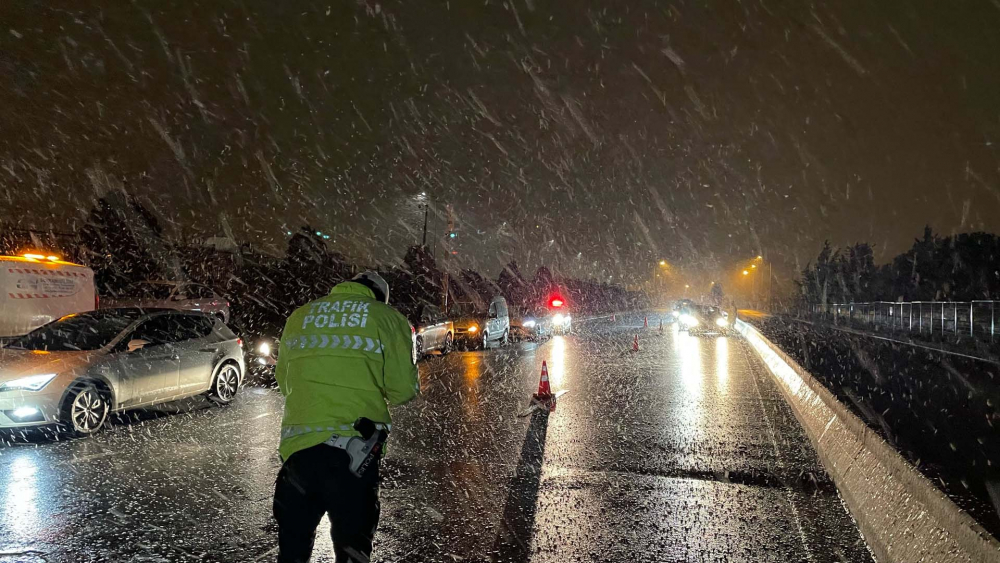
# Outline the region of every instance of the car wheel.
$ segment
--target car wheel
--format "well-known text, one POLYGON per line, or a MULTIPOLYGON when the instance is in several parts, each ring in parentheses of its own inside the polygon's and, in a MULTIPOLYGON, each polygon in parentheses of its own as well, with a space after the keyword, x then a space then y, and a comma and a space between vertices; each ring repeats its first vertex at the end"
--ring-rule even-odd
POLYGON ((63 410, 62 423, 69 432, 76 436, 87 436, 96 433, 103 427, 110 409, 108 396, 91 383, 81 383, 72 390, 66 400, 66 404, 63 410))
POLYGON ((453 336, 450 333, 446 335, 446 337, 444 345, 442 349, 442 355, 446 355, 450 353, 453 349, 454 344, 453 341, 453 336))
POLYGON ((489 337, 488 333, 484 331, 483 334, 481 345, 481 349, 483 350, 487 350, 489 345, 489 337))
POLYGON ((425 354, 424 350, 422 337, 417 337, 415 342, 416 348, 416 354, 418 359, 423 358, 425 354))
POLYGON ((510 343, 509 335, 508 331, 505 331, 501 340, 501 346, 506 346, 510 343))
POLYGON ((231 403, 235 398, 238 392, 240 385, 239 371, 235 364, 227 363, 222 366, 216 375, 208 395, 210 399, 218 404, 222 405, 231 403))

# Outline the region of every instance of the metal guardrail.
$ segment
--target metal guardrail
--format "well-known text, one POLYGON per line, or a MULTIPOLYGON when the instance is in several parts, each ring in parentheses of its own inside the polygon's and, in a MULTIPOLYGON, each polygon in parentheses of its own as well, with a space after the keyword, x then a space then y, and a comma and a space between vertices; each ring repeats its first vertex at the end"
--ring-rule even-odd
POLYGON ((996 342, 998 335, 997 316, 1000 312, 1000 302, 989 300, 963 302, 941 302, 937 301, 840 303, 814 304, 810 306, 810 312, 836 324, 841 322, 868 326, 878 330, 886 330, 894 332, 909 332, 927 335, 931 337, 966 336, 986 342, 996 342))

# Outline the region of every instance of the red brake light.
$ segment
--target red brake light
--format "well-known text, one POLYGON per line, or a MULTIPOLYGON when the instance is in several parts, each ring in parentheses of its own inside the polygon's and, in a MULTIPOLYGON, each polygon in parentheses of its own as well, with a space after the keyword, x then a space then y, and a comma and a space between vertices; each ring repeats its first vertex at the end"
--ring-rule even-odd
POLYGON ((563 306, 565 302, 561 299, 557 298, 553 298, 550 302, 550 305, 554 308, 558 308, 563 306))
POLYGON ((237 338, 237 344, 242 347, 243 342, 241 338, 237 338))

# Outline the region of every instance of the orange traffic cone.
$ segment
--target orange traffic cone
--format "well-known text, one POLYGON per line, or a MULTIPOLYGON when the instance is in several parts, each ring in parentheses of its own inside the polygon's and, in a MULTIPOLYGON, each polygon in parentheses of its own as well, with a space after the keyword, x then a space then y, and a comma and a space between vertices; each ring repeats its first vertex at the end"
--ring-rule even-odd
POLYGON ((541 371, 539 384, 537 393, 535 395, 536 398, 546 398, 552 396, 548 375, 547 362, 543 360, 541 371))
POLYGON ((644 317, 644 328, 648 328, 648 317, 644 317))
POLYGON ((639 346, 639 342, 638 335, 637 333, 634 338, 633 345, 633 349, 632 347, 633 352, 637 352, 640 350, 639 346))
POLYGON ((541 371, 539 384, 537 393, 533 395, 533 401, 537 402, 548 407, 549 411, 554 412, 556 405, 556 397, 552 394, 550 386, 547 367, 547 363, 543 360, 541 371))

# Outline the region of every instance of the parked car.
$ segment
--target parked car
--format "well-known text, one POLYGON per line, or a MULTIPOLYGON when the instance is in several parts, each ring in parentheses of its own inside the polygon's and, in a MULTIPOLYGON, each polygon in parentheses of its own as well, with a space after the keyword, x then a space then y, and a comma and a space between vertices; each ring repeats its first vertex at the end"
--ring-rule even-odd
POLYGON ((23 335, 47 323, 71 313, 90 311, 96 308, 98 299, 94 282, 94 272, 88 267, 61 260, 57 257, 38 254, 28 254, 21 256, 0 256, 0 312, 0 339, 23 335))
POLYGON ((225 323, 229 322, 230 313, 228 301, 214 292, 211 288, 200 284, 185 282, 159 281, 145 281, 132 287, 128 296, 105 299, 102 305, 109 308, 131 307, 146 308, 162 308, 201 312, 215 315, 225 323))
POLYGON ((452 311, 454 321, 455 339, 466 346, 486 348, 495 343, 502 345, 508 344, 510 333, 510 323, 508 307, 505 298, 496 295, 491 301, 485 313, 476 310, 468 304, 456 304, 452 311))
POLYGON ((68 315, 9 342, 0 351, 0 428, 16 428, 54 424, 75 435, 93 434, 102 427, 110 413, 166 402, 202 394, 219 404, 227 404, 235 398, 242 383, 245 369, 241 340, 216 317, 202 313, 132 308, 115 308, 68 315))
POLYGON ((447 319, 439 307, 428 304, 422 304, 405 311, 415 336, 414 347, 417 357, 422 357, 434 351, 440 351, 443 356, 452 351, 454 342, 455 328, 453 322, 447 319))
POLYGON ((510 322, 510 336, 516 340, 538 340, 546 338, 552 335, 553 331, 552 322, 552 313, 545 307, 541 307, 524 314, 512 316, 510 322))

